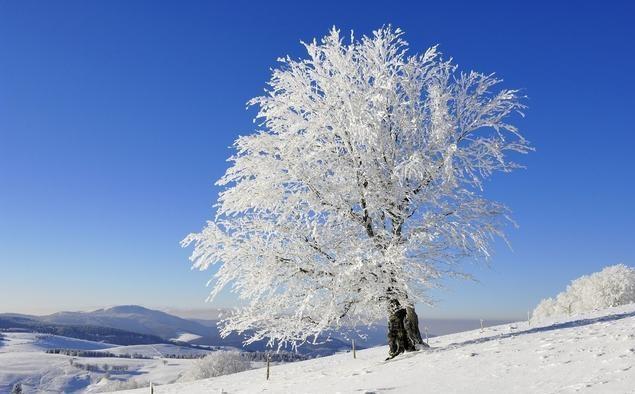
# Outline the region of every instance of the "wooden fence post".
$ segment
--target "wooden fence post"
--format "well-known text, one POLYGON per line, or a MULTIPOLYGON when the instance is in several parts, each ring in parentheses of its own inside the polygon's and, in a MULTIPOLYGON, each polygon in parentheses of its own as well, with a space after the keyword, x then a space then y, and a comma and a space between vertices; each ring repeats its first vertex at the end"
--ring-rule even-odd
POLYGON ((271 359, 270 355, 267 355, 266 375, 266 380, 269 380, 270 374, 270 359, 271 359))
POLYGON ((356 359, 356 354, 355 341, 356 340, 352 339, 352 346, 353 358, 356 359))

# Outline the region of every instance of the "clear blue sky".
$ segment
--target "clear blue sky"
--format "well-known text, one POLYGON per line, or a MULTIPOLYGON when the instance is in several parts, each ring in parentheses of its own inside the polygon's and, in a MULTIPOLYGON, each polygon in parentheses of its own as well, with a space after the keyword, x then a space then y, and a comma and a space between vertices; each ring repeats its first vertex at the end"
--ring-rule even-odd
MULTIPOLYGON (((204 286, 210 273, 192 271, 179 241, 189 232, 198 231, 213 212, 212 206, 218 191, 212 184, 224 172, 230 144, 240 134, 251 133, 253 112, 244 110, 247 99, 260 94, 278 55, 302 56, 300 41, 323 35, 333 25, 362 35, 388 22, 404 29, 415 52, 437 44, 463 68, 500 74, 508 87, 523 88, 529 97, 528 117, 518 125, 538 150, 523 159, 528 169, 490 180, 487 195, 510 205, 521 228, 509 232, 514 252, 499 244, 491 266, 467 267, 479 277, 480 283, 450 282, 446 291, 434 293, 441 300, 436 308, 422 310, 425 317, 521 317, 543 297, 561 291, 571 279, 618 262, 635 265, 635 197, 633 153, 635 146, 635 41, 634 6, 624 1, 563 5, 529 2, 350 2, 232 2, 135 1, 0 1, 0 312, 42 312, 126 303, 200 309, 208 291, 204 286)), ((217 305, 232 305, 232 298, 224 294, 217 305)))

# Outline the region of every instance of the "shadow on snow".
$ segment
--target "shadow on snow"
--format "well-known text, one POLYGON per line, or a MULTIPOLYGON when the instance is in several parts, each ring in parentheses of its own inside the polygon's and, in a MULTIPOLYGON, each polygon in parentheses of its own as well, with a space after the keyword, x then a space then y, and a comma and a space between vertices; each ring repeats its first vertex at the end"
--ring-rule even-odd
POLYGON ((576 320, 560 323, 553 324, 548 326, 538 327, 525 330, 499 334, 450 344, 444 347, 436 348, 431 349, 434 351, 439 351, 450 350, 468 345, 488 342, 494 340, 499 340, 523 335, 546 332, 562 329, 578 327, 584 326, 597 323, 614 321, 635 316, 635 311, 632 312, 615 314, 594 318, 576 320))

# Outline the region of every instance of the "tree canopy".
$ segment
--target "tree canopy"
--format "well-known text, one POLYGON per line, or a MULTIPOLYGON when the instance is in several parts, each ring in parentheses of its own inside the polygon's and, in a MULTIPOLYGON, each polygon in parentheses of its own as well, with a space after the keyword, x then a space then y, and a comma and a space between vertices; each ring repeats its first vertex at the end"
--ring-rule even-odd
POLYGON ((251 330, 248 342, 266 338, 282 343, 300 344, 334 328, 372 322, 387 316, 393 304, 408 305, 427 301, 426 291, 446 275, 459 272, 456 263, 465 258, 489 257, 491 240, 500 235, 509 219, 506 206, 482 197, 483 180, 496 172, 509 172, 519 167, 509 153, 526 153, 532 149, 510 120, 525 107, 517 90, 497 89, 501 80, 491 74, 459 72, 451 60, 444 59, 436 46, 420 54, 409 54, 402 30, 384 27, 358 40, 352 35, 346 41, 335 27, 322 40, 303 44, 308 54, 305 59, 280 58, 263 96, 252 99, 249 104, 258 107, 257 132, 237 138, 230 168, 217 183, 225 189, 219 195, 216 215, 200 233, 191 234, 183 240, 183 245, 195 244, 191 259, 198 270, 217 264, 211 298, 228 285, 244 303, 244 307, 223 321, 222 332, 251 330))

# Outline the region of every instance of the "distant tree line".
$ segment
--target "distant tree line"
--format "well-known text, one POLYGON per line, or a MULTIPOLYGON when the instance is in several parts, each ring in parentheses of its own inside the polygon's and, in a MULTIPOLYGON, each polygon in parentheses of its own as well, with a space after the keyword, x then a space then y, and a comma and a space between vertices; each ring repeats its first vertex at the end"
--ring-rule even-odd
POLYGON ((202 358, 206 356, 206 353, 202 353, 198 354, 162 354, 163 359, 164 358, 175 359, 198 359, 202 358))
MULTIPOLYGON (((300 361, 310 359, 310 357, 296 353, 283 351, 275 353, 259 351, 254 351, 252 352, 238 352, 238 356, 245 361, 266 361, 268 357, 273 362, 289 362, 300 361)), ((173 359, 201 359, 210 354, 214 354, 217 352, 210 352, 212 353, 192 354, 163 354, 162 358, 173 359)))
POLYGON ((288 362, 301 361, 306 360, 312 358, 307 356, 291 352, 283 351, 274 353, 272 352, 255 351, 253 352, 244 352, 240 353, 240 357, 248 361, 265 361, 269 358, 270 361, 275 362, 288 362))
POLYGON ((116 354, 109 352, 103 351, 83 350, 71 349, 57 348, 52 349, 48 349, 44 352, 50 354, 60 354, 75 357, 91 357, 98 358, 102 357, 115 358, 140 359, 150 359, 151 357, 144 355, 140 353, 128 353, 116 354))
POLYGON ((69 362, 71 366, 88 371, 95 372, 104 372, 108 373, 113 372, 124 372, 128 371, 129 367, 128 365, 110 365, 105 363, 100 366, 97 364, 82 363, 77 361, 74 359, 70 359, 69 362))

